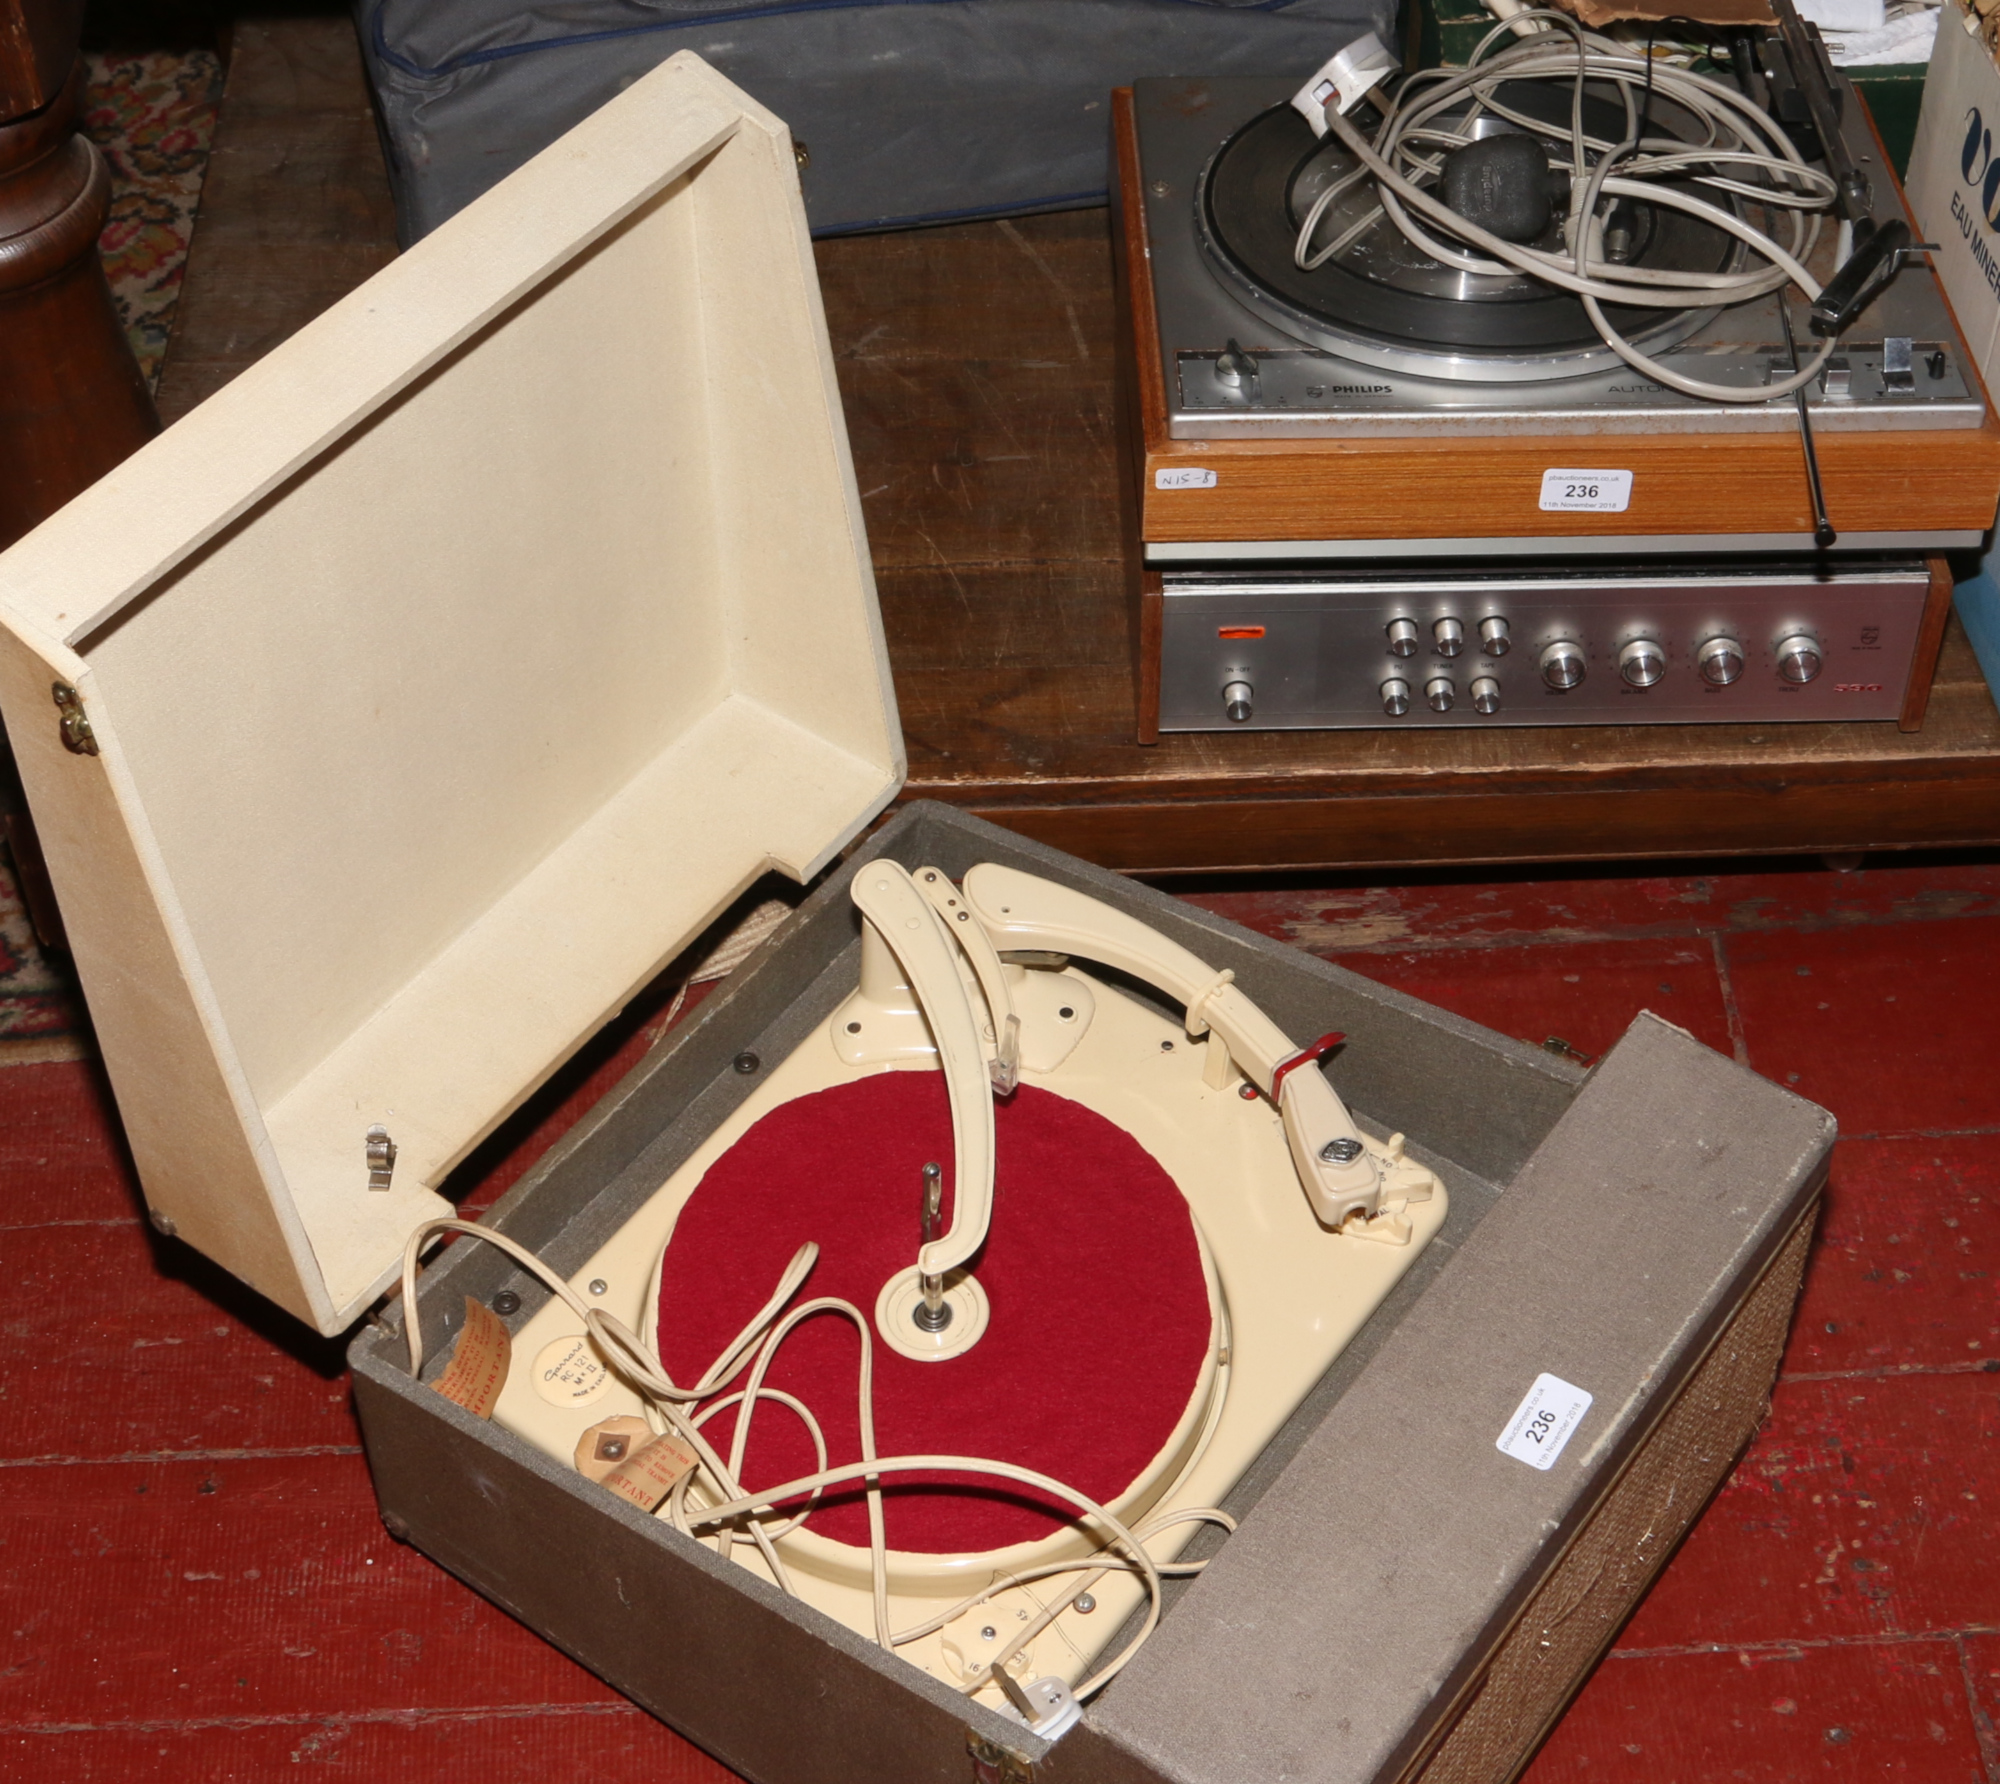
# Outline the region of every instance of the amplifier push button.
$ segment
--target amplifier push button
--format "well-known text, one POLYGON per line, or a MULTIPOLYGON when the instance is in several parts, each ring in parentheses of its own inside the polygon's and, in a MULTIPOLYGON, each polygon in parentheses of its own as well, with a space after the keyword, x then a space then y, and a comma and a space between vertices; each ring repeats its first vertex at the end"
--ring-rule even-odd
POLYGON ((1509 624, 1505 617, 1491 616, 1480 621, 1479 632, 1484 653, 1491 657, 1498 658, 1506 655, 1510 647, 1509 624))
POLYGON ((1382 683, 1379 691, 1384 712, 1390 717, 1401 717, 1409 712, 1411 705, 1411 690, 1408 682, 1400 678, 1391 678, 1382 683))
POLYGON ((1455 701, 1455 686, 1448 677, 1438 676, 1426 682, 1425 694, 1427 702, 1432 710, 1441 714, 1451 710, 1455 701))
POLYGON ((1386 629, 1391 654, 1399 658, 1408 658, 1416 653, 1419 633, 1416 623, 1407 617, 1391 620, 1386 629))
POLYGON ((1472 682, 1470 691, 1474 708, 1481 715, 1490 715, 1499 710, 1501 703, 1501 693, 1499 683, 1494 678, 1482 676, 1472 682))
POLYGON ((1556 689, 1570 689, 1584 680, 1586 666, 1582 651, 1573 641, 1559 640, 1544 648, 1540 658, 1541 673, 1549 686, 1556 689))
POLYGON ((1457 618, 1444 618, 1436 621, 1433 630, 1436 648, 1440 655, 1447 658, 1454 658, 1461 654, 1464 643, 1464 628, 1457 618))
POLYGON ((1234 679, 1225 684, 1222 693, 1225 715, 1233 724, 1246 722, 1252 717, 1254 695, 1252 686, 1247 680, 1234 679))

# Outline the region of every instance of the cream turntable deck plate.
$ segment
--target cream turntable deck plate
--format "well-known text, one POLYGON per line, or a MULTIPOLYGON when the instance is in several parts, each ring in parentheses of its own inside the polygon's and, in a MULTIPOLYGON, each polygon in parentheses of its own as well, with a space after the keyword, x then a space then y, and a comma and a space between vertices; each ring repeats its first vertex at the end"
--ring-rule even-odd
MULTIPOLYGON (((1144 1538, 1156 1562, 1168 1564, 1366 1320, 1445 1220, 1443 1186, 1391 1140, 1361 1136, 1315 1062, 1336 1037, 1295 1048, 1227 980, 1137 921, 1055 884, 991 864, 970 870, 961 891, 934 868, 911 875, 885 862, 855 881, 866 919, 856 992, 732 1114, 518 1334, 495 1420, 566 1462, 610 1419, 663 1418, 577 1317, 578 1304, 651 1339, 675 1380, 702 1384, 687 1406, 750 1494, 855 1459, 852 1424, 862 1317, 871 1329, 875 1454, 990 1455, 1080 1489, 1144 1538), (805 1318, 752 1367, 777 1303, 843 1292, 855 1315, 805 1318), (731 1271, 741 1280, 693 1341, 677 1332, 677 1310, 731 1271), (956 1155, 951 1199, 924 1210, 925 1149, 956 1155), (799 1242, 821 1245, 820 1259, 757 1312, 799 1242), (840 1280, 862 1228, 880 1280, 840 1280), (761 1395, 748 1449, 731 1432, 745 1387, 761 1395), (1185 1012, 1177 1022, 1120 980, 1154 984, 1185 1012), (925 1328, 926 1282, 946 1307, 941 1331, 925 1328), (825 1429, 809 1444, 802 1407, 825 1429), (788 1376, 794 1346, 813 1352, 788 1376)), ((1147 1596, 1145 1583, 1068 1504, 1009 1482, 931 1475, 885 1482, 884 1616, 902 1656, 946 1681, 999 1698, 992 1662, 1057 1708, 1147 1596)), ((738 1527, 715 1539, 725 1553, 865 1635, 877 1632, 869 1540, 855 1482, 808 1507, 796 1495, 765 1520, 779 1535, 765 1548, 738 1527)), ((693 1519, 718 1489, 694 1476, 683 1508, 671 1496, 658 1515, 693 1519)))

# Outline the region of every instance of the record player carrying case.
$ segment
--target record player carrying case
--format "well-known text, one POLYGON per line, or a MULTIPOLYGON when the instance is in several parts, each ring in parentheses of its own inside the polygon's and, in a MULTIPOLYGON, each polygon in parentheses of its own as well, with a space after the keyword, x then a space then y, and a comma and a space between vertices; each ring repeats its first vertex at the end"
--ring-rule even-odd
MULTIPOLYGON (((153 1217, 320 1330, 339 1331, 374 1304, 448 1168, 760 873, 817 874, 896 794, 901 744, 788 137, 780 123, 686 55, 662 66, 0 558, 0 692, 153 1217), (372 1128, 395 1142, 389 1189, 370 1188, 372 1128)), ((1505 1780, 1523 1764, 1756 1425, 1783 1344, 1833 1132, 1827 1115, 1646 1016, 1590 1074, 949 809, 915 804, 887 825, 493 1212, 494 1225, 573 1271, 844 994, 861 943, 845 885, 858 859, 1017 866, 1131 911, 1236 980, 1291 1033, 1347 1032, 1331 1076, 1365 1125, 1404 1131, 1451 1190, 1450 1224, 1226 1501, 1243 1522, 1116 1684, 1056 1743, 987 1711, 411 1379, 395 1313, 353 1343, 355 1393, 386 1524, 660 1716, 763 1783, 1505 1780), (1544 1471, 1496 1441, 1543 1373, 1592 1396, 1572 1441, 1544 1471)), ((420 1305, 434 1374, 468 1295, 518 1294, 517 1326, 545 1297, 492 1247, 457 1244, 426 1273, 420 1305)))

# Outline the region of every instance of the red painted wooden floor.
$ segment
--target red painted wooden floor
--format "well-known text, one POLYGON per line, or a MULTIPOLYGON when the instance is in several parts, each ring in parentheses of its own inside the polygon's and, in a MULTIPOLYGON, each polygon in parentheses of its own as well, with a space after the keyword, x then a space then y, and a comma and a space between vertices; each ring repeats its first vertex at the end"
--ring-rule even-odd
MULTIPOLYGON (((1840 874, 1797 868, 1666 877, 1203 891, 1197 902, 1517 1036, 1595 1055, 1645 1006, 1832 1108, 1844 1129, 1818 1250, 1769 1424, 1531 1769, 1533 1784, 1897 1779, 2000 1784, 2000 1302, 2000 862, 1957 862, 1840 874)), ((95 1069, 86 1060, 0 1068, 0 1581, 9 1637, 0 1671, 0 1776, 47 1779, 362 1777, 712 1780, 729 1775, 381 1530, 357 1443, 338 1344, 314 1340, 141 1221, 129 1166, 95 1069)), ((637 1010, 483 1152, 472 1203, 486 1204, 636 1058, 663 1016, 657 1001, 637 1010)))

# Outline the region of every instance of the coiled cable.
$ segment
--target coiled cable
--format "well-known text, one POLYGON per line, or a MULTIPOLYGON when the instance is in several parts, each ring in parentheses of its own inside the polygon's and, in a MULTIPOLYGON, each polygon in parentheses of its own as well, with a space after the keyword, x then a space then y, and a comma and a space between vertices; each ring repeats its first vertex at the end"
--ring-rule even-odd
MULTIPOLYGON (((1806 267, 1837 193, 1832 177, 1804 161, 1775 121, 1731 86, 1585 30, 1564 12, 1524 11, 1484 36, 1466 68, 1420 70, 1380 105, 1383 119, 1372 140, 1333 104, 1325 122, 1356 164, 1320 192, 1299 226, 1294 263, 1308 271, 1339 255, 1384 216, 1413 245, 1439 265, 1485 277, 1517 273, 1577 296, 1599 337, 1619 358, 1662 385, 1710 401, 1757 404, 1790 395, 1819 376, 1834 345, 1831 340, 1787 378, 1754 386, 1724 385, 1687 376, 1647 354, 1620 333, 1604 312, 1605 304, 1644 309, 1722 308, 1795 286, 1812 302, 1821 288, 1806 267), (1570 171, 1570 194, 1561 252, 1504 239, 1453 210, 1432 190, 1449 150, 1471 143, 1480 117, 1491 116, 1557 146, 1570 171), (1731 237, 1752 262, 1713 273, 1637 266, 1614 260, 1605 252, 1605 220, 1618 201, 1637 201, 1686 213, 1731 237), (1561 80, 1571 88, 1567 131, 1515 109, 1504 89, 1518 82, 1561 80), (1330 244, 1314 246, 1326 213, 1343 194, 1372 179, 1377 203, 1330 244), (1624 112, 1625 133, 1614 143, 1585 128, 1585 98, 1590 88, 1615 90, 1624 112), (1648 131, 1654 97, 1670 102, 1703 133, 1699 142, 1648 131), (1784 241, 1744 220, 1739 208, 1752 202, 1778 214, 1784 241), (1526 20, 1554 25, 1489 56, 1489 49, 1526 20), (1718 202, 1685 189, 1690 185, 1715 193, 1718 202)), ((1842 224, 1837 258, 1846 259, 1852 231, 1842 224)))

